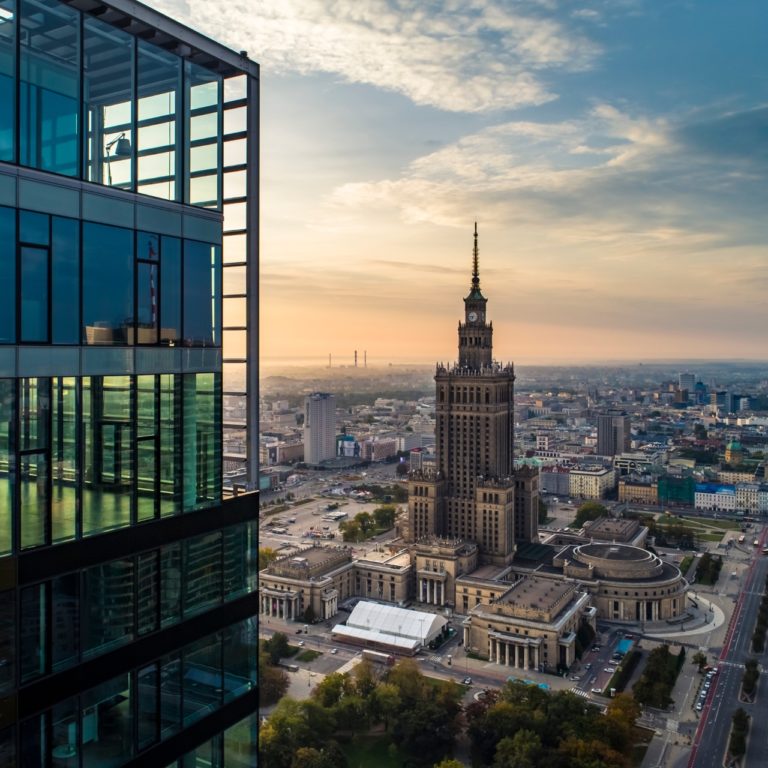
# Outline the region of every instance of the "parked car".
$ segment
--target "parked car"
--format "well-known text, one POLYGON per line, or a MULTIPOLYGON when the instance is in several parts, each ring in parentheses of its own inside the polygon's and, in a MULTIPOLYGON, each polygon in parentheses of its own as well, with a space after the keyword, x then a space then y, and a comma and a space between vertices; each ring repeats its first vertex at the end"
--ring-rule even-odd
POLYGON ((462 682, 465 685, 471 685, 472 683, 472 678, 470 677, 465 677, 462 682))
POLYGON ((338 653, 338 649, 336 648, 332 648, 330 651, 330 653, 334 655, 338 653))

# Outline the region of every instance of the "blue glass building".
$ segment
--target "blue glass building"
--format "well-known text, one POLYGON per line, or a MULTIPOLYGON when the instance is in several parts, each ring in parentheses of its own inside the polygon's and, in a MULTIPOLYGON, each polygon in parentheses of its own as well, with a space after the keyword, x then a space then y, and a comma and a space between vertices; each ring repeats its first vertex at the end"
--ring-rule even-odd
POLYGON ((0 0, 0 768, 110 768, 120 766, 250 766, 255 764, 256 558, 257 493, 223 498, 223 472, 256 482, 257 384, 258 148, 258 65, 134 0, 0 0))

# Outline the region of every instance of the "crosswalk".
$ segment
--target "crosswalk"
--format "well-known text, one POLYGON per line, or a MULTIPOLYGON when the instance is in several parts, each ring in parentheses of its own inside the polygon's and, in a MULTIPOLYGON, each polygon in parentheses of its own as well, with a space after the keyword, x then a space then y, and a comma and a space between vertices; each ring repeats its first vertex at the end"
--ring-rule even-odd
POLYGON ((590 696, 589 692, 581 689, 575 686, 570 689, 572 693, 585 698, 589 698, 590 696))

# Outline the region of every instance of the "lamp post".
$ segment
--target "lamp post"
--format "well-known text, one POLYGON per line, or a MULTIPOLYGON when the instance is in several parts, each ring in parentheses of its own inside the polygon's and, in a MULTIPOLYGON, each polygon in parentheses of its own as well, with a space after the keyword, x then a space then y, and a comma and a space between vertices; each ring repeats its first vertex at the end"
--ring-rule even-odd
POLYGON ((105 145, 105 153, 107 162, 108 176, 108 185, 112 187, 111 160, 110 152, 113 146, 115 147, 115 152, 114 156, 120 158, 131 157, 131 141, 126 136, 124 131, 105 145))

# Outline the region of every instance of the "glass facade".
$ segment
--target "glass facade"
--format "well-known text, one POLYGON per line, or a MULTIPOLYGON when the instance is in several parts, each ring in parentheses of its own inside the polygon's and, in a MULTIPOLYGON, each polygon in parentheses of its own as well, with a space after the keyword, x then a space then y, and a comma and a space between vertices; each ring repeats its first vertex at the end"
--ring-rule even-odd
POLYGON ((0 766, 152 767, 177 756, 174 765, 239 766, 244 753, 242 715, 256 708, 256 495, 227 499, 224 477, 248 468, 248 398, 256 394, 255 357, 247 363, 256 318, 258 67, 252 62, 136 3, 75 4, 57 0, 0 0, 0 716, 0 766), (242 382, 225 388, 223 358, 245 372, 242 382))

